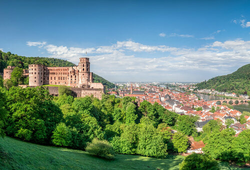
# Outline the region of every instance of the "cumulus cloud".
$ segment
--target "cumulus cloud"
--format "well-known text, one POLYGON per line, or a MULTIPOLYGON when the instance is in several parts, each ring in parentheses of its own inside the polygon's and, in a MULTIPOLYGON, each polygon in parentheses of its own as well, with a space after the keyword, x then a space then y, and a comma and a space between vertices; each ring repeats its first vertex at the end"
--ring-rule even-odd
POLYGON ((1 49, 0 47, 0 51, 3 51, 2 47, 1 49))
POLYGON ((207 46, 196 49, 190 48, 180 48, 163 45, 156 45, 154 46, 142 44, 131 40, 125 41, 119 41, 109 46, 102 46, 90 48, 80 48, 63 46, 59 46, 51 44, 45 45, 43 47, 51 57, 65 59, 74 63, 77 64, 80 57, 85 56, 87 51, 88 57, 91 58, 91 70, 98 74, 99 74, 110 80, 125 81, 133 80, 138 81, 153 80, 192 81, 196 80, 200 81, 212 77, 207 77, 200 73, 206 73, 209 75, 227 74, 233 71, 231 69, 242 66, 242 65, 250 62, 250 41, 246 41, 239 39, 221 42, 216 41, 207 46), (149 57, 144 57, 143 53, 148 53, 149 57))
POLYGON ((29 46, 38 46, 40 48, 44 46, 45 44, 46 46, 46 42, 34 42, 28 41, 27 44, 29 46))
POLYGON ((159 36, 161 37, 165 37, 167 35, 164 33, 160 33, 159 36))

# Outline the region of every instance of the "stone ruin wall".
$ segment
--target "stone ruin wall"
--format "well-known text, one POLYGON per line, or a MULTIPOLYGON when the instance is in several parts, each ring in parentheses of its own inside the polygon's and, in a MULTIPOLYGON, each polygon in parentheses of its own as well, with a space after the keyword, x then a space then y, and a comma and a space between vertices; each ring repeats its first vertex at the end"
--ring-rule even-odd
MULTIPOLYGON (((81 97, 90 96, 92 95, 97 98, 101 100, 102 98, 103 93, 104 95, 104 91, 101 89, 92 89, 76 88, 70 88, 71 92, 72 90, 72 95, 75 97, 81 97)), ((59 94, 58 89, 58 87, 53 87, 49 86, 47 87, 48 89, 50 94, 56 96, 60 95, 59 94)))

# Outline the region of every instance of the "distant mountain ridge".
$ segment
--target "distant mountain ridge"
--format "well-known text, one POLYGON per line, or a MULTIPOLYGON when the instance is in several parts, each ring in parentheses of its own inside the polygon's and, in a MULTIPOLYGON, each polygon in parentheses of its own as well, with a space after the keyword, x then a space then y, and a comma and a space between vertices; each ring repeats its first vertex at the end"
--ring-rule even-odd
MULTIPOLYGON (((26 69, 28 69, 28 65, 31 64, 41 64, 50 67, 56 66, 57 67, 68 67, 76 65, 66 60, 52 58, 42 57, 30 57, 20 56, 16 54, 13 54, 10 52, 5 53, 0 50, 0 73, 3 73, 3 69, 10 65, 10 66, 14 66, 26 69)), ((94 82, 97 83, 101 83, 107 87, 108 88, 114 88, 115 86, 114 84, 105 79, 98 75, 94 73, 93 76, 94 82)))
POLYGON ((233 92, 239 94, 246 94, 250 95, 250 64, 248 64, 241 67, 236 71, 230 74, 213 78, 207 81, 203 81, 203 82, 197 84, 197 88, 200 89, 214 89, 218 91, 225 92, 233 92))

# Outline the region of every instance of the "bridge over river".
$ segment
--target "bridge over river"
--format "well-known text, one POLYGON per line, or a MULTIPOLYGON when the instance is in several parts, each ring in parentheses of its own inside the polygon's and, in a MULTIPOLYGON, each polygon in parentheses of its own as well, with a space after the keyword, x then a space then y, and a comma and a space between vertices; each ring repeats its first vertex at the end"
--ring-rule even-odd
POLYGON ((236 105, 245 104, 249 103, 247 102, 250 101, 249 99, 243 99, 245 100, 237 99, 225 99, 221 100, 211 100, 209 101, 216 102, 216 104, 221 105, 221 104, 226 103, 232 105, 236 105))

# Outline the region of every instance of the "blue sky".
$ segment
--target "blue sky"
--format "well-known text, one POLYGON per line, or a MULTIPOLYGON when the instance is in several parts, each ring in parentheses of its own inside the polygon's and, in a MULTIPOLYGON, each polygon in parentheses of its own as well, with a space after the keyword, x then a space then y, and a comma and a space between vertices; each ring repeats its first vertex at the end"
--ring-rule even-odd
POLYGON ((244 65, 250 63, 250 1, 243 0, 239 1, 222 0, 192 1, 156 1, 137 0, 129 1, 105 0, 95 1, 68 1, 30 0, 14 1, 0 0, 0 15, 1 22, 0 31, 0 49, 5 52, 9 51, 15 54, 26 56, 34 56, 53 57, 67 60, 77 64, 80 57, 86 56, 86 51, 91 63, 91 71, 98 74, 111 81, 202 81, 220 75, 229 74, 244 65))

